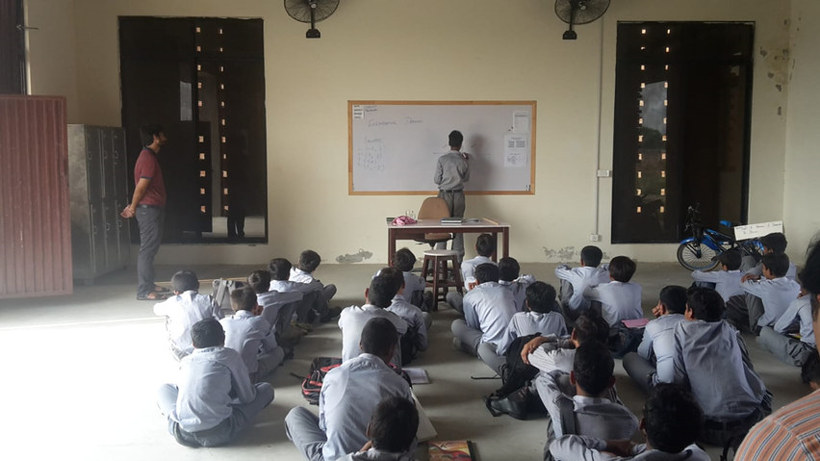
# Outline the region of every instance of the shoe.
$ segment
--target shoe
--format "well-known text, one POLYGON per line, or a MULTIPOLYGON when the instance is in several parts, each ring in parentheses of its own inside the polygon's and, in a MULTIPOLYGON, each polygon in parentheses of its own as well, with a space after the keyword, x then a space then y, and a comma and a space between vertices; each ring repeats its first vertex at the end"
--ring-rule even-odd
POLYGON ((154 287, 153 291, 157 293, 170 293, 171 291, 169 288, 163 287, 155 284, 154 287))
POLYGON ((137 295, 136 299, 138 300, 153 301, 161 301, 167 299, 167 296, 160 294, 155 291, 153 291, 143 295, 137 295))
POLYGON ((462 344, 459 338, 454 337, 452 341, 452 345, 455 350, 459 351, 463 351, 462 346, 462 344))
POLYGON ((502 414, 506 414, 516 419, 523 420, 527 420, 527 404, 528 398, 526 390, 522 388, 521 390, 514 392, 503 398, 498 398, 488 397, 486 400, 487 407, 493 416, 498 416, 502 414))
POLYGON ((325 323, 339 316, 342 309, 341 307, 331 307, 333 308, 328 308, 328 309, 327 313, 320 318, 320 322, 325 323))

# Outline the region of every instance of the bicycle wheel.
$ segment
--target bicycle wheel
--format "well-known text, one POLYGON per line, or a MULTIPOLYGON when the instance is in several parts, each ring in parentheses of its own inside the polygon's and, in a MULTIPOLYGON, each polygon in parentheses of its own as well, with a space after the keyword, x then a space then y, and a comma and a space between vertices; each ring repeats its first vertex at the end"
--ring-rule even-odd
POLYGON ((679 245, 677 252, 677 261, 685 268, 692 271, 697 270, 707 271, 717 266, 718 262, 711 259, 718 253, 708 246, 694 242, 690 242, 679 245))

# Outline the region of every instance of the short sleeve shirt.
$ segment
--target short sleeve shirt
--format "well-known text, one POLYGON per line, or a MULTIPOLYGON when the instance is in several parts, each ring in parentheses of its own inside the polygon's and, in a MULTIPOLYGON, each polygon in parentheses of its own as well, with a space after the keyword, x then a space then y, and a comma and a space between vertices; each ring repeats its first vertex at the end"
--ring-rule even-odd
POLYGON ((155 153, 150 149, 146 147, 141 151, 139 156, 135 165, 134 173, 135 185, 143 178, 148 179, 150 182, 147 191, 138 204, 164 207, 166 203, 166 191, 162 174, 158 160, 155 153))

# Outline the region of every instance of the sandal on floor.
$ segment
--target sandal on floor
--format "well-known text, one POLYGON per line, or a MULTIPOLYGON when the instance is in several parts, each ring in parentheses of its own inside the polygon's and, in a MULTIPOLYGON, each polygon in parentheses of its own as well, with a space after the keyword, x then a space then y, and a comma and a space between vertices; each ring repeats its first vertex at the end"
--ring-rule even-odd
POLYGON ((168 298, 164 295, 160 294, 156 292, 149 292, 148 294, 142 295, 137 295, 136 299, 138 300, 155 301, 161 301, 166 299, 168 298))
POLYGON ((171 290, 168 288, 157 285, 154 285, 154 290, 152 290, 156 293, 170 293, 171 290))

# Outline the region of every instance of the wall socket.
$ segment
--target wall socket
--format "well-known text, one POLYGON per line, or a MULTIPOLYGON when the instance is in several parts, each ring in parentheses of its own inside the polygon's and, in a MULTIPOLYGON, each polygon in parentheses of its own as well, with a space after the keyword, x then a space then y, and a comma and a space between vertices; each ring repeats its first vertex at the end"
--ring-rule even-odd
POLYGON ((589 240, 592 242, 598 242, 601 240, 601 236, 598 234, 590 234, 589 236, 589 240))

